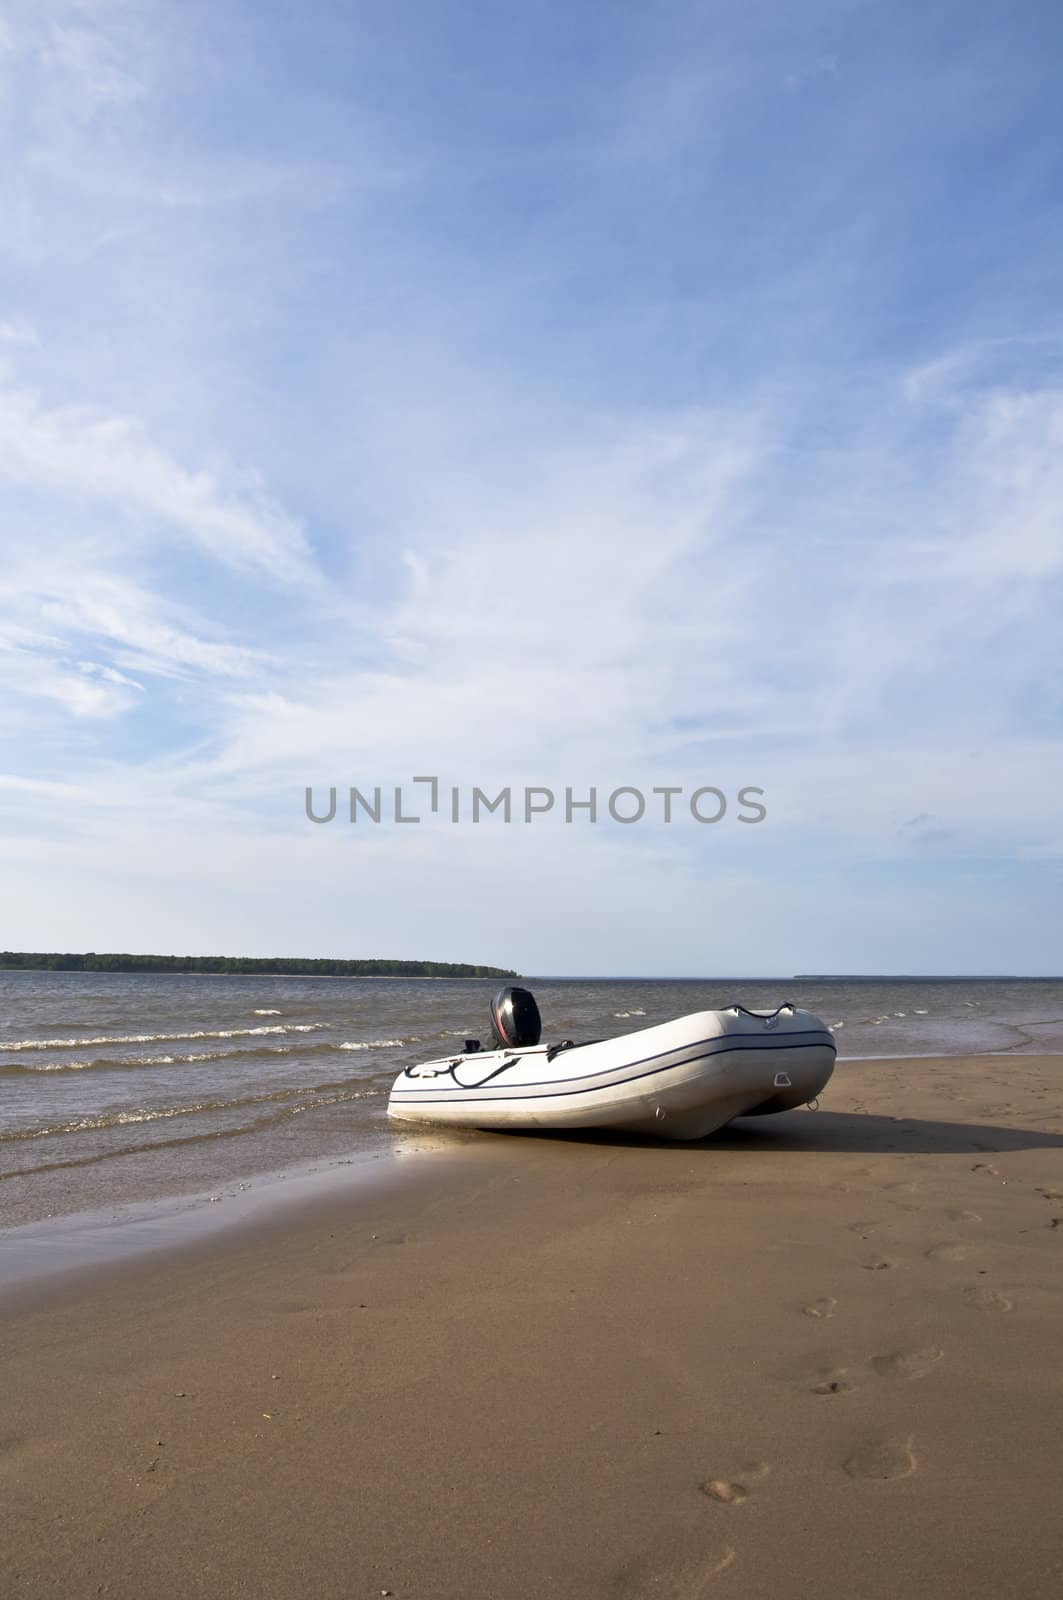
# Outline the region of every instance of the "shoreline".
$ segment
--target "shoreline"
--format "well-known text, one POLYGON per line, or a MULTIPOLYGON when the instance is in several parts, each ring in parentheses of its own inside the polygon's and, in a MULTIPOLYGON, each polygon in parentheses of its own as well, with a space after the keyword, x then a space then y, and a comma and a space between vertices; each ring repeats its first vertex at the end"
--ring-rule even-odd
POLYGON ((0 1312, 31 1302, 37 1294, 76 1292, 88 1275, 138 1268, 151 1259, 218 1244, 222 1248, 245 1231, 276 1226, 323 1202, 354 1203, 368 1190, 383 1192, 418 1178, 406 1169, 437 1166, 460 1157, 460 1144, 451 1151, 432 1141, 430 1129, 389 1148, 314 1159, 222 1184, 214 1191, 179 1192, 50 1216, 0 1230, 0 1312))
POLYGON ((592 1136, 480 1136, 459 1150, 397 1163, 402 1182, 343 1185, 197 1242, 44 1284, 3 1316, 5 1418, 0 1445, 0 1490, 7 1506, 0 1587, 13 1600, 104 1594, 111 1600, 216 1600, 219 1595, 340 1600, 391 1592, 398 1600, 539 1599, 550 1592, 616 1600, 858 1593, 870 1600, 934 1600, 958 1587, 975 1600, 1044 1600, 1063 1566, 1056 1483, 1063 1410, 1057 1353, 1063 1341, 1063 1115, 1058 1094, 1063 1056, 1014 1057, 1002 1076, 993 1057, 854 1064, 831 1085, 828 1109, 755 1119, 695 1146, 592 1136))
MULTIPOLYGON (((283 1224, 285 1213, 327 1199, 342 1203, 375 1184, 391 1188, 403 1172, 431 1157, 436 1163, 474 1161, 486 1150, 552 1137, 548 1134, 510 1134, 442 1128, 432 1124, 385 1124, 373 1146, 360 1142, 342 1154, 322 1151, 285 1166, 249 1171, 200 1189, 172 1189, 97 1206, 76 1207, 0 1228, 0 1295, 25 1298, 37 1284, 61 1287, 63 1278, 137 1263, 156 1252, 192 1249, 217 1239, 223 1248, 229 1230, 283 1224)), ((975 1068, 1000 1060, 1055 1062, 1063 1076, 1063 1054, 1010 1049, 973 1055, 932 1054, 838 1057, 837 1068, 926 1065, 934 1068, 951 1061, 975 1068)), ((831 1109, 831 1099, 840 1080, 834 1077, 817 1112, 806 1107, 780 1117, 756 1120, 767 1133, 767 1124, 831 1109)), ((593 1144, 610 1136, 578 1133, 557 1136, 561 1142, 584 1139, 593 1144)), ((692 1148, 710 1150, 719 1135, 692 1148)), ((749 1133, 750 1118, 731 1126, 749 1133)), ((645 1140, 646 1149, 673 1147, 645 1140)))

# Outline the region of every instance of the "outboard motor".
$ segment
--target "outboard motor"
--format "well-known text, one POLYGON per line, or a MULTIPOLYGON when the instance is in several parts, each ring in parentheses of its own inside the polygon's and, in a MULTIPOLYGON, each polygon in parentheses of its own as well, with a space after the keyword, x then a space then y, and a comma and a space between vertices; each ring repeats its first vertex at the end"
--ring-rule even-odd
POLYGON ((498 991, 490 1005, 495 1049, 510 1049, 532 1047, 540 1042, 542 1027, 538 1006, 530 991, 519 987, 507 987, 498 991))

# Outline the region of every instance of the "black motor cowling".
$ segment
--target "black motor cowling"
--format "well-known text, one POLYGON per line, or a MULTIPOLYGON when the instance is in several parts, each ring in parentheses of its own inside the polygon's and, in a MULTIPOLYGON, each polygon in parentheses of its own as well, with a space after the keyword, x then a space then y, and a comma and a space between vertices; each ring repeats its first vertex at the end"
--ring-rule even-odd
POLYGON ((495 1047, 499 1049, 528 1048, 540 1043, 542 1028, 540 1014, 535 999, 528 990, 518 987, 507 987, 498 991, 491 1003, 491 1018, 495 1047))

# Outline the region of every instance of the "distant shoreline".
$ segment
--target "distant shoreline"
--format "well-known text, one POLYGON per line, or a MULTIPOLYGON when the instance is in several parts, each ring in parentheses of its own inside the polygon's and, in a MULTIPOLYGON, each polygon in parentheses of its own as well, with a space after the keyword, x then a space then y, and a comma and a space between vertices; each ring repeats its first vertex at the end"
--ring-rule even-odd
POLYGON ((444 974, 357 973, 309 973, 281 970, 244 972, 181 968, 173 970, 138 969, 54 968, 5 965, 0 962, 0 974, 10 972, 43 972, 56 976, 157 976, 230 978, 241 977, 282 978, 322 981, 349 981, 353 978, 375 981, 443 981, 466 978, 473 980, 481 977, 485 982, 502 976, 520 978, 518 973, 444 974))
POLYGON ((516 971, 478 964, 382 959, 346 960, 330 958, 266 958, 211 956, 170 956, 122 953, 22 952, 0 951, 0 971, 34 971, 130 975, 235 976, 294 978, 444 979, 465 978, 518 978, 516 971))

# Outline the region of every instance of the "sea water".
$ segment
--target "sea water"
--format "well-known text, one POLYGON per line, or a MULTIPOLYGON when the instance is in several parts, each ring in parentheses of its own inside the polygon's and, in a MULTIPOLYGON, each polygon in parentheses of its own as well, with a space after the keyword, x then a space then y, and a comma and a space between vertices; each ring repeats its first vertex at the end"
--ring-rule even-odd
MULTIPOLYGON (((466 1036, 486 1039, 493 980, 349 979, 0 971, 0 1227, 173 1194, 201 1192, 307 1162, 369 1153, 405 1136, 386 1123, 387 1095, 394 1077, 407 1064, 459 1051, 466 1036)), ((1063 980, 677 980, 525 979, 538 998, 546 1039, 610 1037, 691 1012, 737 1004, 768 1010, 788 999, 815 1012, 835 1031, 841 1058, 997 1053, 1002 1057, 1063 1049, 1063 980)))

